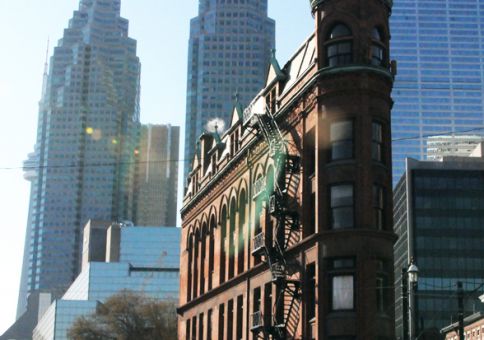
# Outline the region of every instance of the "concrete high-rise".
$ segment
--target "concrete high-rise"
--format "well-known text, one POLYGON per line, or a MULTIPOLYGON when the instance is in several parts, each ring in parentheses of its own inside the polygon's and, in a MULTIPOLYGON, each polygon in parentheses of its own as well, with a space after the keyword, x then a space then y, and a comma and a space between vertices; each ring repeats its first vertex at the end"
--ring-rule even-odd
POLYGON ((406 157, 423 160, 426 154, 426 135, 442 135, 449 132, 456 133, 464 130, 468 134, 484 133, 484 72, 482 66, 484 55, 484 46, 481 37, 484 33, 484 10, 484 0, 400 0, 394 2, 391 20, 392 36, 392 58, 398 61, 398 69, 393 94, 395 105, 392 112, 393 156, 393 180, 395 184, 404 172, 406 157))
POLYGON ((188 63, 187 96, 186 113, 184 166, 185 180, 190 170, 197 139, 207 127, 207 122, 219 118, 219 130, 223 128, 221 120, 225 126, 229 126, 234 98, 237 92, 241 103, 247 105, 264 85, 271 54, 271 50, 275 45, 275 22, 268 17, 268 0, 199 0, 199 15, 191 20, 188 63))
POLYGON ((134 158, 139 119, 139 91, 140 63, 136 53, 136 41, 128 37, 128 21, 120 16, 120 0, 81 0, 79 5, 58 43, 50 60, 50 67, 44 78, 43 91, 39 109, 38 128, 35 152, 29 156, 27 177, 31 182, 31 193, 25 252, 18 306, 19 315, 25 310, 26 296, 35 291, 50 292, 55 297, 60 296, 76 277, 80 269, 82 238, 82 228, 88 219, 115 220, 131 219, 133 212, 134 158))
POLYGON ((177 195, 178 173, 178 164, 177 160, 179 149, 179 127, 168 125, 143 125, 141 129, 138 153, 137 179, 136 184, 138 189, 136 192, 136 208, 134 221, 137 226, 175 226, 177 215, 177 195))

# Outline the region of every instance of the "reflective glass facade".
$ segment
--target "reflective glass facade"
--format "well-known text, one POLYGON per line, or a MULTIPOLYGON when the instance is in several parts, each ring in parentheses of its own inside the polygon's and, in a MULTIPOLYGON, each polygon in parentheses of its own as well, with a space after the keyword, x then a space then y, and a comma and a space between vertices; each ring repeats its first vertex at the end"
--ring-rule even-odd
POLYGON ((121 229, 120 262, 105 263, 101 262, 90 262, 83 270, 61 299, 54 302, 38 324, 34 332, 34 339, 49 339, 62 340, 67 339, 67 333, 74 320, 79 316, 88 314, 94 311, 97 303, 102 302, 114 294, 124 289, 145 293, 147 295, 158 299, 174 301, 178 301, 179 282, 180 228, 168 227, 126 227, 121 229), (55 337, 41 337, 55 332, 55 337))
MULTIPOLYGON (((406 266, 413 256, 419 269, 419 276, 414 320, 423 324, 425 328, 434 328, 438 330, 451 323, 451 318, 457 321, 457 281, 463 281, 465 290, 469 292, 477 288, 483 283, 484 251, 484 161, 468 161, 420 162, 409 159, 407 171, 398 184, 395 193, 395 230, 399 237, 395 246, 396 312, 397 335, 402 336, 402 319, 401 298, 401 268, 406 266), (410 194, 407 201, 407 186, 410 194)), ((465 303, 466 315, 470 315, 475 308, 483 308, 477 297, 481 294, 479 290, 473 294, 466 294, 465 303)))
POLYGON ((80 261, 80 244, 82 229, 88 219, 111 220, 131 219, 133 202, 133 160, 139 122, 139 89, 140 63, 136 54, 136 41, 128 37, 128 21, 120 16, 120 0, 81 0, 78 10, 74 11, 73 16, 54 50, 40 105, 35 153, 29 159, 35 163, 35 173, 28 173, 31 184, 30 206, 19 300, 19 311, 24 307, 26 294, 35 290, 49 291, 59 297, 78 274, 80 261))
POLYGON ((164 228, 154 227, 144 227, 142 232, 137 228, 123 228, 121 233, 120 254, 120 262, 126 262, 136 267, 152 267, 175 268, 179 268, 180 236, 180 229, 174 227, 170 228, 164 228))
MULTIPOLYGON (((230 126, 234 99, 234 95, 238 93, 240 102, 244 105, 248 104, 264 85, 271 54, 271 50, 275 45, 275 24, 273 20, 268 18, 267 0, 199 0, 199 15, 191 20, 188 63, 187 98, 185 136, 185 179, 195 152, 196 142, 210 120, 218 118, 225 122, 225 127, 230 126)), ((219 122, 219 129, 223 128, 219 122)))
POLYGON ((144 125, 141 127, 137 171, 137 180, 138 192, 137 192, 135 217, 133 221, 136 225, 145 226, 172 226, 176 225, 177 207, 178 162, 166 160, 178 159, 179 149, 179 141, 180 129, 178 126, 164 125, 150 125, 144 125))
POLYGON ((49 308, 33 332, 33 339, 40 340, 45 340, 49 339, 56 340, 67 340, 67 336, 69 329, 75 320, 80 316, 89 314, 95 311, 98 304, 98 301, 78 301, 56 300, 49 308))
MULTIPOLYGON (((393 176, 395 184, 405 170, 405 156, 423 160, 426 155, 426 140, 424 136, 471 130, 484 127, 484 70, 482 66, 484 58, 484 0, 399 0, 394 2, 391 20, 392 43, 391 58, 398 61, 398 70, 392 96, 395 102, 392 112, 393 154, 393 176)), ((472 134, 484 132, 482 130, 473 130, 472 134)))

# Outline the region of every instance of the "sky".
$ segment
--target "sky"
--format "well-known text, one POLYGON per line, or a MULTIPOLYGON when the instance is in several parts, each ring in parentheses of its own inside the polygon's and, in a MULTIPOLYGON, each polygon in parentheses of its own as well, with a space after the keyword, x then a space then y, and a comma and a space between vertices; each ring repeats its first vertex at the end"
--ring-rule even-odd
MULTIPOLYGON (((78 7, 79 0, 0 0, 0 27, 2 46, 0 53, 0 116, 3 120, 0 136, 0 265, 2 278, 0 285, 0 336, 15 321, 16 309, 28 210, 29 184, 23 178, 22 163, 33 149, 36 134, 38 109, 48 38, 50 43, 47 55, 52 56, 53 49, 72 15, 73 11, 78 7)), ((179 125, 184 131, 185 107, 186 71, 190 19, 197 15, 198 0, 122 0, 122 16, 130 20, 130 36, 138 41, 138 55, 142 63, 141 86, 141 119, 143 123, 179 125)), ((310 34, 315 27, 310 13, 309 0, 269 0, 269 16, 276 20, 276 40, 277 56, 282 66, 310 34)), ((179 150, 183 154, 183 144, 179 150)))

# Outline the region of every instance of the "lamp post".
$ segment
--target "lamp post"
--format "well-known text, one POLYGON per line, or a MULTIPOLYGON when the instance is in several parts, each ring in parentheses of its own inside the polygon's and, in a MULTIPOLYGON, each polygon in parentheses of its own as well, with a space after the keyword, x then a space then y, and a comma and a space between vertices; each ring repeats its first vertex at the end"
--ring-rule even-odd
POLYGON ((409 319, 409 311, 408 296, 409 298, 408 289, 408 280, 407 268, 402 267, 401 276, 401 284, 402 316, 402 340, 409 340, 408 336, 409 334, 409 329, 408 325, 409 319))
POLYGON ((409 307, 409 320, 410 340, 414 340, 417 333, 417 327, 416 310, 416 299, 415 297, 417 288, 419 271, 417 266, 416 266, 412 257, 409 267, 407 271, 409 287, 409 297, 408 301, 409 307))

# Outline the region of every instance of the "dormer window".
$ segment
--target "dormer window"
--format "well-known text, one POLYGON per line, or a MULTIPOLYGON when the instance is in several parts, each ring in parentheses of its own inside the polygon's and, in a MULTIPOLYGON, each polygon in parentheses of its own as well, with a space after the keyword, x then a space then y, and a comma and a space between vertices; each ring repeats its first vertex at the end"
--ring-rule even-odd
POLYGON ((326 41, 326 65, 331 67, 332 66, 336 66, 345 65, 349 64, 353 62, 352 45, 352 34, 350 29, 344 24, 338 23, 331 29, 327 36, 326 41))
POLYGON ((212 156, 212 162, 211 160, 212 166, 212 174, 215 174, 216 172, 216 166, 217 158, 217 154, 215 151, 212 156))
POLYGON ((372 41, 371 52, 371 64, 375 66, 382 66, 384 63, 385 48, 384 47, 383 36, 381 33, 380 29, 376 27, 374 27, 371 34, 372 41))
POLYGON ((237 128, 234 133, 234 147, 235 153, 238 152, 239 148, 239 132, 237 128))
POLYGON ((277 101, 276 94, 276 90, 274 87, 266 97, 266 111, 271 114, 275 114, 277 108, 276 105, 276 99, 277 101))

